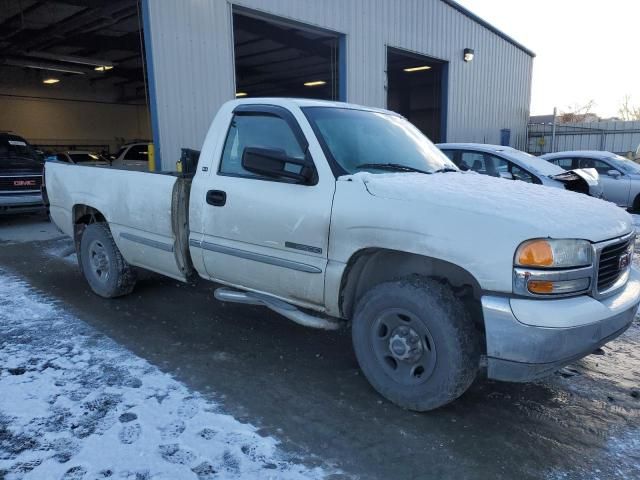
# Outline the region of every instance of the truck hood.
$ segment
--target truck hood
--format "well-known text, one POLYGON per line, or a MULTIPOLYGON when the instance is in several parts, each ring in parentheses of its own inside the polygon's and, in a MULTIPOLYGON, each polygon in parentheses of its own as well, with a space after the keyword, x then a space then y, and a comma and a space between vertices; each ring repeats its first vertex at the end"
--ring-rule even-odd
POLYGON ((361 172, 350 176, 353 181, 362 181, 370 194, 377 197, 422 204, 426 207, 435 207, 444 215, 455 214, 455 210, 462 210, 486 217, 487 228, 491 229, 491 217, 498 217, 524 227, 536 237, 564 238, 580 238, 598 242, 626 234, 633 230, 632 218, 628 213, 611 203, 561 189, 496 178, 471 172, 439 173, 429 175, 416 173, 400 173, 376 174, 361 172))

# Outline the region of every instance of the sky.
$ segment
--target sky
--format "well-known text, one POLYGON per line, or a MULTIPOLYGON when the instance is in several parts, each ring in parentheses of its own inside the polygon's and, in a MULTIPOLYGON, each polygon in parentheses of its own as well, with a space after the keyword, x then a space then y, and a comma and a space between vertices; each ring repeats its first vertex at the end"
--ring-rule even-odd
POLYGON ((640 105, 640 0, 456 0, 462 5, 536 53, 534 61, 531 110, 532 115, 552 113, 554 106, 560 111, 570 110, 575 105, 583 105, 592 100, 596 101, 592 112, 604 117, 617 115, 619 107, 625 94, 631 95, 633 105, 640 105))

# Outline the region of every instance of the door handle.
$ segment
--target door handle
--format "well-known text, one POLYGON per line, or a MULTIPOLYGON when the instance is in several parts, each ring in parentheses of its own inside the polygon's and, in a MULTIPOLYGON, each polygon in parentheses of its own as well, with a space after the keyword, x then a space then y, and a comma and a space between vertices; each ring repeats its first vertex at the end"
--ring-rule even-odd
POLYGON ((218 190, 209 190, 206 194, 206 202, 211 205, 216 206, 224 206, 226 203, 226 192, 218 190))

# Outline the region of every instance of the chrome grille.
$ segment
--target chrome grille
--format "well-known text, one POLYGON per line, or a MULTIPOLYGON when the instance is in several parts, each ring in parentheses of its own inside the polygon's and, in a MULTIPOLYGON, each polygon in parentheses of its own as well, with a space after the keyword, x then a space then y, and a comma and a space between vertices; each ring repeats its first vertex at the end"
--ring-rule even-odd
POLYGON ((633 246, 634 237, 620 242, 609 245, 602 249, 599 259, 597 282, 598 291, 602 292, 613 286, 616 282, 628 269, 628 265, 621 266, 621 258, 628 253, 629 249, 633 246))

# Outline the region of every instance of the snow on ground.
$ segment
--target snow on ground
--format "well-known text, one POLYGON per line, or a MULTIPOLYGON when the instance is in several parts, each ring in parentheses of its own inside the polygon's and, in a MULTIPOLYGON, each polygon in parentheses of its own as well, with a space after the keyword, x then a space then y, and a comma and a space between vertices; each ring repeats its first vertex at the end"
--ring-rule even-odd
POLYGON ((640 232, 640 215, 634 214, 632 214, 633 222, 636 229, 636 231, 640 232))
POLYGON ((217 405, 192 392, 169 376, 93 329, 17 278, 0 270, 0 479, 72 480, 117 479, 158 480, 251 478, 298 479, 323 477, 327 472, 318 467, 306 467, 287 458, 273 438, 259 436, 254 426, 242 423, 223 413, 217 405))

